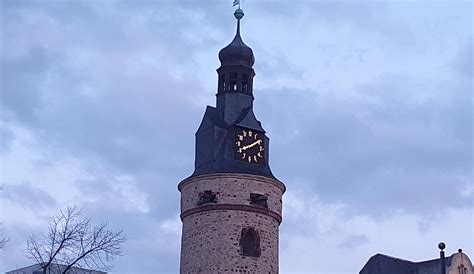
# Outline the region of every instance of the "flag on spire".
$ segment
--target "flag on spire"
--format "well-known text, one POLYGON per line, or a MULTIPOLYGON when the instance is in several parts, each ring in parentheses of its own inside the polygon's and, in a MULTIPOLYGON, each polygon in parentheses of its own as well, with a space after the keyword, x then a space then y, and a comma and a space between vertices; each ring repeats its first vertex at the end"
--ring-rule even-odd
POLYGON ((233 2, 233 6, 240 5, 240 0, 234 0, 233 2))

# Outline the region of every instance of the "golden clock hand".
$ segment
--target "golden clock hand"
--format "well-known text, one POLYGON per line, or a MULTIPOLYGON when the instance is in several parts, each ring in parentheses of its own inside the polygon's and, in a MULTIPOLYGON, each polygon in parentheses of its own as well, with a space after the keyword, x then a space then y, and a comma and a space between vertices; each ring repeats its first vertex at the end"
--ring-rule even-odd
POLYGON ((258 140, 256 141, 250 145, 252 147, 256 145, 261 143, 262 141, 263 140, 258 140))
POLYGON ((253 143, 245 146, 241 149, 245 150, 254 146, 261 143, 262 141, 260 140, 258 140, 253 143))

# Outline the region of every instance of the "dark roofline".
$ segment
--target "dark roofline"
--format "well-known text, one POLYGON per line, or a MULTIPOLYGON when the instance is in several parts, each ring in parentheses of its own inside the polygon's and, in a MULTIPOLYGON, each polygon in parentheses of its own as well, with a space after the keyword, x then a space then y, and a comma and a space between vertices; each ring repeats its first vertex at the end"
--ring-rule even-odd
MULTIPOLYGON (((383 254, 379 253, 378 253, 374 255, 369 259, 369 260, 378 256, 380 256, 391 259, 396 260, 402 262, 417 264, 425 263, 429 263, 441 260, 439 258, 422 261, 412 261, 399 258, 383 254)), ((447 261, 448 259, 450 263, 453 253, 451 256, 447 256, 446 259, 447 261)))
MULTIPOLYGON (((371 257, 365 264, 362 268, 359 273, 376 273, 374 268, 377 268, 377 274, 383 274, 387 269, 381 270, 391 264, 389 262, 401 264, 406 266, 408 273, 418 273, 420 270, 425 271, 441 263, 439 258, 422 261, 415 262, 386 255, 378 253, 371 257)), ((449 266, 451 265, 453 255, 452 255, 445 258, 446 265, 449 266)), ((389 267, 389 271, 394 270, 389 267)), ((420 272, 421 274, 426 272, 420 272)))
MULTIPOLYGON (((42 270, 41 264, 37 263, 35 264, 29 265, 24 267, 8 271, 5 273, 10 273, 10 272, 23 270, 32 267, 37 266, 39 271, 41 268, 42 270)), ((82 268, 82 267, 73 266, 71 269, 87 271, 92 271, 100 273, 107 274, 107 272, 91 269, 82 268)), ((52 263, 51 262, 50 267, 54 265, 55 266, 60 266, 67 267, 67 265, 55 263, 52 263)))

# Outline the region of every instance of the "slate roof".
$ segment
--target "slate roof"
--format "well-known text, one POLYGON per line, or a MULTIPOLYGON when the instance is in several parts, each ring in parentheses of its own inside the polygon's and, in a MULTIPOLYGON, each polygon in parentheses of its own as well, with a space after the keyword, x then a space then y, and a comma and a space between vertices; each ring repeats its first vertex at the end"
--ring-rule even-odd
MULTIPOLYGON (((431 274, 440 272, 441 266, 441 260, 439 259, 433 259, 433 260, 418 262, 417 265, 417 274, 431 274)), ((450 256, 445 258, 445 263, 447 269, 451 265, 451 261, 452 257, 450 256)))
POLYGON ((240 19, 238 19, 237 29, 236 34, 234 38, 231 43, 224 48, 219 52, 219 57, 222 66, 229 65, 241 65, 249 67, 252 67, 255 62, 255 57, 254 57, 252 49, 245 44, 242 39, 240 35, 240 19))
POLYGON ((234 14, 237 20, 237 31, 233 41, 219 52, 219 57, 221 64, 217 71, 219 76, 217 99, 216 107, 207 106, 203 119, 196 133, 195 158, 195 169, 191 177, 207 174, 220 173, 234 173, 258 175, 276 179, 272 173, 269 164, 269 139, 265 131, 253 112, 253 77, 255 73, 252 67, 255 60, 252 49, 243 42, 240 35, 240 20, 243 16, 243 11, 238 8, 234 14), (249 162, 244 162, 237 151, 236 144, 241 143, 235 139, 241 130, 250 130, 258 134, 261 141, 260 145, 259 160, 251 163, 249 155, 249 162))
POLYGON ((256 130, 265 133, 265 130, 262 128, 261 124, 256 118, 252 108, 248 107, 243 110, 241 114, 238 118, 235 124, 238 126, 244 127, 256 130))
POLYGON ((233 143, 234 139, 233 134, 235 128, 238 127, 250 128, 265 133, 260 123, 256 118, 251 107, 243 109, 235 122, 230 125, 225 123, 222 117, 222 113, 216 108, 208 106, 200 126, 196 134, 196 153, 195 170, 191 176, 195 176, 214 173, 239 173, 259 175, 276 179, 272 173, 268 163, 268 138, 265 134, 265 139, 266 163, 263 165, 256 165, 234 160, 233 143))
MULTIPOLYGON (((426 261, 418 262, 413 262, 389 256, 381 254, 377 254, 372 256, 359 273, 362 274, 436 274, 440 272, 440 259, 435 259, 426 261)), ((451 264, 451 257, 445 257, 446 267, 449 267, 451 264)))

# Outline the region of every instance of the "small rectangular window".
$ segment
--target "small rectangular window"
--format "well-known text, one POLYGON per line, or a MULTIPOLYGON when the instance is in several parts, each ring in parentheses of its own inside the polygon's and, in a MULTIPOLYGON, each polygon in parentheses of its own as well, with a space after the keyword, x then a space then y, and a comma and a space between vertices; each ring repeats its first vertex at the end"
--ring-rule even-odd
POLYGON ((218 91, 222 91, 225 90, 225 74, 224 76, 223 74, 219 76, 218 91))
POLYGON ((252 206, 253 205, 259 206, 261 207, 268 208, 267 202, 268 198, 267 196, 260 194, 255 193, 251 193, 250 196, 252 206))
POLYGON ((232 91, 236 91, 237 89, 237 73, 230 73, 229 77, 230 85, 230 90, 232 91))
POLYGON ((215 193, 210 190, 205 190, 207 191, 201 192, 199 194, 199 199, 197 204, 198 206, 210 203, 217 203, 217 193, 215 193))
POLYGON ((249 78, 247 74, 243 74, 242 77, 242 92, 246 93, 249 92, 248 87, 248 82, 249 78))

